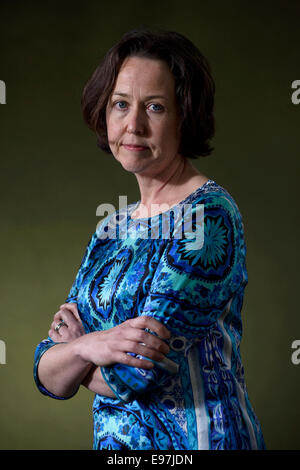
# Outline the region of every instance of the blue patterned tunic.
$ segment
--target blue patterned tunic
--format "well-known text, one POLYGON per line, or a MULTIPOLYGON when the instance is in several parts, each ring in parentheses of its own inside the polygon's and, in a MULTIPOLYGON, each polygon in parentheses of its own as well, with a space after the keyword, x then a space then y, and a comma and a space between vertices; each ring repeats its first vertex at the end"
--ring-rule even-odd
MULTIPOLYGON (((242 332, 241 312, 245 287, 248 281, 245 259, 246 251, 241 215, 233 198, 225 189, 211 179, 172 209, 147 219, 134 219, 130 216, 139 203, 132 204, 111 214, 101 221, 90 240, 77 275, 66 302, 76 302, 86 333, 108 329, 136 316, 148 315, 164 323, 172 335, 168 342, 170 349, 165 362, 158 363, 151 371, 118 364, 101 368, 102 375, 117 397, 113 399, 96 394, 93 405, 94 423, 94 449, 134 450, 261 449, 265 448, 261 427, 249 401, 240 354, 240 344, 242 332)), ((34 375, 36 383, 42 393, 57 398, 43 387, 38 378, 37 369, 41 355, 55 344, 49 337, 36 347, 34 375)))

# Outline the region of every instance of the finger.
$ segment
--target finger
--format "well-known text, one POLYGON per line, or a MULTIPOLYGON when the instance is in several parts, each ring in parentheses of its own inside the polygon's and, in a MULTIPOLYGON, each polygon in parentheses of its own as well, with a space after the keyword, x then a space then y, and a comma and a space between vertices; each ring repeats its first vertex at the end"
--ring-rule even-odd
POLYGON ((149 348, 152 348, 163 353, 163 354, 167 354, 170 350, 169 346, 165 342, 165 341, 150 333, 142 329, 140 330, 136 328, 130 328, 125 331, 126 339, 139 343, 142 343, 149 348))
POLYGON ((53 324, 49 333, 52 331, 52 335, 49 334, 50 337, 57 342, 68 342, 73 340, 82 335, 81 333, 78 333, 78 330, 74 332, 68 328, 64 325, 61 326, 57 332, 55 329, 55 324, 53 324))
POLYGON ((124 353, 120 353, 116 355, 116 363, 120 363, 133 367, 145 369, 151 369, 155 366, 154 365, 150 360, 142 359, 138 359, 128 354, 124 353))
POLYGON ((68 308, 68 306, 66 303, 66 307, 62 307, 55 313, 54 318, 55 321, 59 321, 61 318, 62 312, 69 312, 74 318, 75 319, 81 321, 79 315, 78 317, 78 312, 74 311, 76 312, 74 313, 73 309, 68 308))
POLYGON ((54 322, 57 324, 63 320, 70 330, 71 331, 78 331, 84 332, 84 328, 82 323, 80 319, 75 318, 74 314, 69 309, 65 309, 63 308, 56 313, 54 317, 54 322))
POLYGON ((143 329, 148 328, 148 329, 153 331, 160 337, 164 339, 167 339, 171 337, 171 335, 168 329, 160 322, 152 317, 146 316, 141 316, 130 320, 131 323, 134 327, 143 329))
POLYGON ((61 309, 67 309, 71 310, 74 315, 77 319, 77 320, 81 320, 78 311, 77 304, 75 303, 71 303, 71 302, 69 303, 65 303, 61 305, 60 306, 61 309))
POLYGON ((60 312, 60 318, 69 326, 67 327, 78 326, 79 323, 77 319, 71 311, 66 309, 61 309, 60 312))
POLYGON ((61 331, 64 327, 65 329, 67 328, 62 326, 57 332, 55 329, 55 327, 52 327, 50 331, 52 331, 52 336, 49 331, 49 336, 55 341, 62 341, 64 340, 62 334, 61 335, 61 331))
POLYGON ((146 356, 148 358, 153 359, 151 360, 162 361, 165 357, 165 355, 158 351, 154 349, 150 348, 143 344, 134 342, 132 341, 124 341, 120 346, 120 344, 116 347, 114 347, 114 351, 118 350, 122 352, 131 353, 138 355, 146 356))
POLYGON ((55 342, 61 342, 62 340, 59 334, 52 328, 51 328, 48 333, 49 337, 55 342))
POLYGON ((53 321, 51 325, 51 329, 55 334, 59 334, 59 331, 60 327, 57 331, 56 327, 57 327, 59 323, 55 321, 53 321))
POLYGON ((58 323, 62 320, 61 313, 62 315, 62 311, 61 309, 57 311, 54 316, 53 319, 54 322, 58 323))
POLYGON ((146 337, 145 338, 145 339, 141 344, 146 347, 153 349, 165 355, 169 353, 170 349, 169 345, 167 344, 162 340, 161 340, 150 333, 145 332, 146 337))
POLYGON ((165 355, 163 353, 156 350, 148 347, 142 344, 135 343, 135 348, 131 351, 138 355, 140 355, 153 360, 159 362, 165 359, 165 355))
POLYGON ((61 309, 57 311, 54 316, 54 321, 59 321, 63 318, 62 317, 63 312, 67 312, 67 314, 75 320, 77 321, 77 319, 71 310, 66 308, 59 308, 61 309))

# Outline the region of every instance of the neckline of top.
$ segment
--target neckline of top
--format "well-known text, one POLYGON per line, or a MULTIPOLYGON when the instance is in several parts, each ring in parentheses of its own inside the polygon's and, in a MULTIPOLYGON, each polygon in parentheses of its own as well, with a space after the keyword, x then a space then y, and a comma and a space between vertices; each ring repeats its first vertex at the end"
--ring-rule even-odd
POLYGON ((141 221, 145 220, 154 219, 160 216, 160 215, 167 214, 170 210, 182 205, 187 201, 193 197, 191 196, 197 195, 197 193, 203 191, 201 190, 205 189, 208 184, 216 184, 214 180, 210 179, 208 179, 203 185, 197 188, 185 198, 181 201, 176 204, 166 211, 155 215, 151 217, 141 218, 132 218, 131 215, 132 213, 136 208, 140 202, 140 200, 135 203, 132 204, 132 209, 128 212, 128 216, 131 221, 141 221))

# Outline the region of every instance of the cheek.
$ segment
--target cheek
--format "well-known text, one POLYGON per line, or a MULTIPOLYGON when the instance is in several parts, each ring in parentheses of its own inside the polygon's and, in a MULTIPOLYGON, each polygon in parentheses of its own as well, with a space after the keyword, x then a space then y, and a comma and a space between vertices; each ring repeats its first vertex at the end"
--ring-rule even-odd
POLYGON ((110 120, 107 116, 106 118, 106 122, 107 134, 109 140, 110 138, 113 133, 113 128, 112 124, 111 119, 110 120))
POLYGON ((116 135, 116 130, 117 128, 115 120, 113 116, 112 110, 107 110, 106 113, 106 122, 107 132, 108 138, 111 138, 116 135))
POLYGON ((119 154, 121 148, 120 145, 121 137, 120 127, 116 125, 111 121, 113 120, 107 120, 107 138, 109 146, 114 156, 117 157, 119 154))
POLYGON ((107 130, 108 142, 112 144, 115 144, 118 139, 118 127, 114 125, 114 124, 111 119, 110 121, 108 118, 107 123, 107 130))

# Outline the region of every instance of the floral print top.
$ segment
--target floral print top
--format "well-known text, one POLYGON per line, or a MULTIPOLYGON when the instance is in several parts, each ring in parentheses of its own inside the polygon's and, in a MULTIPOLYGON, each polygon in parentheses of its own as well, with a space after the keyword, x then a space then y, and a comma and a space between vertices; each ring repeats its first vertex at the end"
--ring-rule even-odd
MULTIPOLYGON (((133 219, 131 215, 139 202, 118 210, 101 221, 89 242, 77 274, 66 301, 76 302, 86 333, 111 328, 131 318, 142 315, 149 315, 163 323, 172 334, 168 342, 170 349, 165 361, 155 363, 154 369, 146 370, 119 364, 101 368, 102 375, 117 397, 110 398, 96 394, 93 405, 94 427, 94 449, 139 450, 261 449, 265 448, 261 427, 249 400, 240 353, 242 330, 241 313, 244 291, 248 281, 246 266, 246 251, 243 222, 237 205, 228 191, 210 179, 177 205, 165 212, 149 218, 133 219)), ((38 345, 35 352, 34 376, 37 386, 43 394, 59 399, 40 383, 37 372, 40 358, 54 343, 49 337, 38 345)))

